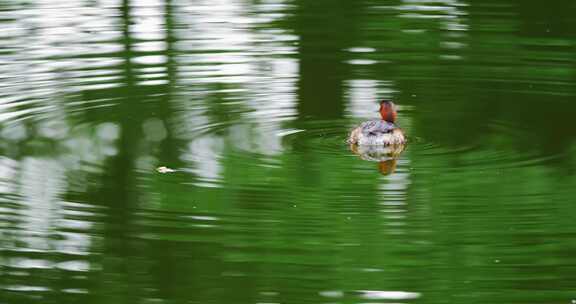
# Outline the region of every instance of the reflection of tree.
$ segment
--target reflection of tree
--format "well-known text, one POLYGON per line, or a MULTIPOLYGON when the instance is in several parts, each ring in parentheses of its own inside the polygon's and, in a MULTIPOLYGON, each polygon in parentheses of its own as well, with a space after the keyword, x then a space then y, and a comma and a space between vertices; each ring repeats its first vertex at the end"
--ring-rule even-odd
POLYGON ((363 6, 362 1, 351 1, 341 0, 335 1, 327 0, 311 1, 301 0, 296 2, 298 6, 296 21, 294 25, 299 38, 299 50, 298 54, 300 63, 298 91, 299 99, 298 109, 301 119, 334 118, 339 118, 343 117, 344 101, 344 81, 350 78, 350 66, 346 61, 347 49, 357 44, 359 12, 363 6))
MULTIPOLYGON (((148 156, 154 156, 157 163, 165 163, 178 166, 177 142, 172 135, 170 119, 174 114, 171 105, 171 94, 176 78, 176 68, 174 44, 176 39, 173 33, 174 24, 173 17, 173 9, 171 1, 165 1, 165 21, 166 27, 165 36, 166 48, 162 53, 166 58, 166 63, 159 65, 165 68, 166 85, 140 85, 141 72, 134 60, 139 54, 133 48, 138 41, 133 37, 132 27, 135 22, 133 14, 134 9, 132 1, 124 0, 120 9, 123 51, 120 53, 121 63, 117 68, 121 70, 122 80, 118 87, 83 92, 86 97, 104 98, 122 96, 113 108, 104 108, 85 111, 86 118, 92 122, 105 121, 118 126, 120 133, 116 147, 117 153, 106 161, 102 169, 103 174, 95 187, 88 195, 90 201, 104 205, 102 242, 95 243, 94 252, 101 252, 99 267, 103 270, 97 275, 93 276, 93 282, 101 294, 113 301, 137 301, 138 296, 119 290, 115 286, 136 284, 140 280, 135 269, 145 254, 140 243, 135 240, 134 236, 137 208, 143 203, 146 196, 141 192, 138 160, 148 156), (159 152, 154 152, 154 143, 146 141, 148 134, 143 134, 143 125, 152 117, 162 122, 157 126, 166 128, 165 136, 159 144, 159 152)), ((165 248, 161 243, 159 247, 165 248)), ((168 257, 165 262, 170 261, 168 257)))
MULTIPOLYGON (((117 154, 109 159, 104 165, 103 174, 95 189, 89 195, 92 201, 97 202, 105 206, 103 222, 104 226, 102 240, 92 251, 102 253, 98 268, 103 269, 100 273, 92 278, 99 291, 107 301, 130 301, 130 296, 126 294, 118 294, 113 286, 120 284, 131 284, 135 278, 131 277, 132 260, 135 253, 139 251, 131 237, 130 233, 134 228, 134 221, 135 209, 138 204, 140 195, 137 191, 137 168, 135 162, 141 155, 139 148, 142 144, 142 124, 149 114, 143 102, 148 94, 157 90, 164 91, 164 88, 147 88, 147 92, 137 86, 137 74, 134 68, 133 59, 134 55, 133 50, 134 41, 132 37, 131 28, 133 22, 131 1, 124 0, 120 9, 121 14, 122 40, 123 50, 121 54, 122 63, 119 67, 122 71, 123 81, 120 87, 83 93, 88 95, 103 96, 124 96, 114 108, 114 114, 105 109, 95 112, 87 111, 86 115, 94 115, 105 121, 111 121, 119 127, 120 131, 117 147, 117 154)), ((96 117, 92 116, 90 120, 94 121, 96 117)))
MULTIPOLYGON (((394 61, 392 65, 380 65, 378 75, 388 74, 397 79, 401 95, 401 103, 416 103, 418 111, 414 113, 414 134, 433 142, 458 146, 498 141, 501 135, 493 129, 494 125, 503 124, 522 130, 527 136, 521 136, 512 140, 520 151, 533 151, 542 147, 545 154, 558 155, 568 150, 574 140, 575 128, 564 123, 575 109, 569 100, 576 90, 573 68, 573 44, 564 38, 574 34, 567 25, 574 20, 569 14, 573 1, 566 1, 540 11, 531 3, 519 1, 492 1, 481 6, 472 3, 458 7, 458 14, 451 15, 450 3, 444 6, 432 5, 435 18, 418 18, 410 22, 404 21, 399 29, 395 17, 388 24, 402 35, 392 35, 385 40, 373 41, 377 47, 392 53, 384 56, 394 61), (463 19, 461 26, 447 24, 441 25, 444 15, 448 21, 463 19), (490 8, 499 6, 499 14, 492 16, 490 8)), ((419 1, 421 6, 420 11, 428 11, 426 2, 419 1)), ((381 22, 383 16, 373 18, 374 22, 381 22)), ((403 16, 401 20, 412 20, 403 16)))

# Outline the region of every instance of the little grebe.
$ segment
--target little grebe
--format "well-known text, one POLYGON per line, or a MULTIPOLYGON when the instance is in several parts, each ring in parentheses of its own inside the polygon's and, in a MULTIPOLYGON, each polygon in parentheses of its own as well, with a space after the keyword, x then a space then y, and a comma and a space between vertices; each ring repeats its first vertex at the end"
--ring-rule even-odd
POLYGON ((381 101, 379 111, 381 116, 381 120, 373 120, 364 122, 358 127, 351 131, 348 141, 350 144, 363 145, 400 145, 406 143, 406 138, 403 132, 395 123, 397 115, 395 104, 393 102, 386 100, 381 101))

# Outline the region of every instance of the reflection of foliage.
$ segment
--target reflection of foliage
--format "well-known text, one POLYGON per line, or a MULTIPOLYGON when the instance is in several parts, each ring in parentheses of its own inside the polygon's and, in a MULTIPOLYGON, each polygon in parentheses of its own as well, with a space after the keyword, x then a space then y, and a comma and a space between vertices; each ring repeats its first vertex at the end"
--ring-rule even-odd
MULTIPOLYGON (((205 115, 213 122, 223 123, 227 124, 231 122, 236 122, 241 121, 241 117, 242 113, 245 113, 250 110, 242 104, 240 98, 230 96, 228 92, 240 91, 238 87, 232 84, 218 83, 212 83, 204 86, 203 90, 214 93, 205 94, 202 102, 206 107, 205 115)), ((221 136, 222 134, 215 134, 221 136)))

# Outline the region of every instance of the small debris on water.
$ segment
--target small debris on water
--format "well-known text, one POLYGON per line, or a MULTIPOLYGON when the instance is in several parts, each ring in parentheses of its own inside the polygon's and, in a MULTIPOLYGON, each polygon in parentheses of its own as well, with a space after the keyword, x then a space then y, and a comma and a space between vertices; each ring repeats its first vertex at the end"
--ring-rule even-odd
POLYGON ((157 173, 158 172, 164 174, 168 173, 172 173, 176 171, 176 170, 163 166, 156 168, 157 173))
POLYGON ((279 294, 279 292, 273 291, 264 291, 260 292, 261 295, 266 296, 278 296, 279 294))
POLYGON ((344 292, 339 290, 328 290, 324 291, 320 291, 319 294, 320 295, 324 297, 333 298, 341 298, 344 296, 344 292))

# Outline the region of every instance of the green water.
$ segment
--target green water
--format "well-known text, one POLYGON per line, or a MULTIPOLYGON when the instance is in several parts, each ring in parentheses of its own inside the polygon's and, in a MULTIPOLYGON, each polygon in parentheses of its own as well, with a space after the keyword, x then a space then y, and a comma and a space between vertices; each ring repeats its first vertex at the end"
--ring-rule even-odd
POLYGON ((341 0, 130 0, 118 1, 6 0, 0 3, 0 303, 204 303, 576 303, 576 1, 464 0, 345 1, 341 0), (397 158, 378 162, 366 155, 356 155, 345 143, 347 132, 361 121, 375 118, 379 98, 392 98, 399 106, 399 123, 411 141, 397 158), (162 165, 176 171, 159 174, 162 165))

